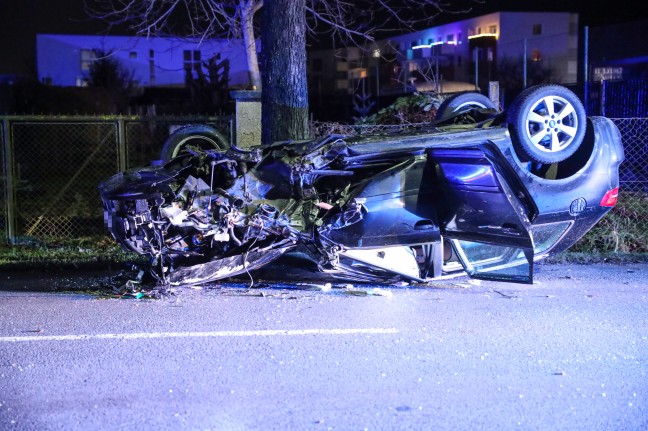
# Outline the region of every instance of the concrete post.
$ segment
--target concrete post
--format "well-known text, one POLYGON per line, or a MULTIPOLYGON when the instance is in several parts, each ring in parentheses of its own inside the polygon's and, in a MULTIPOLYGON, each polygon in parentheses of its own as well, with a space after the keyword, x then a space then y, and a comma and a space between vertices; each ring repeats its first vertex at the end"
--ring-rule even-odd
POLYGON ((500 109, 500 88, 499 81, 489 81, 489 85, 488 96, 491 101, 492 101, 496 108, 500 109))
POLYGON ((5 188, 4 192, 6 197, 5 208, 6 239, 9 245, 14 245, 16 241, 15 199, 14 179, 13 141, 12 137, 11 124, 9 120, 5 118, 3 121, 3 134, 2 139, 4 146, 4 160, 5 164, 4 169, 6 175, 5 182, 5 188))
POLYGON ((231 96, 235 101, 235 109, 234 142, 237 147, 244 148, 249 148, 253 146, 261 145, 261 91, 240 90, 230 92, 231 96))

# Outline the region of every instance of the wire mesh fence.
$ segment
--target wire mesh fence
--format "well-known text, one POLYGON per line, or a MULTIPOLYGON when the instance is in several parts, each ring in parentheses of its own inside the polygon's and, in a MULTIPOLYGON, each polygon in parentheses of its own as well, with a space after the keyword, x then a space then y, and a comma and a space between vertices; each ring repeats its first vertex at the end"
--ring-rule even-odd
POLYGON ((620 179, 623 189, 630 193, 648 193, 648 118, 618 118, 613 120, 621 132, 625 155, 625 160, 620 169, 620 179))
MULTIPOLYGON (((7 165, 5 161, 5 151, 0 151, 0 163, 2 167, 2 171, 0 173, 0 208, 2 208, 2 211, 0 211, 0 233, 3 233, 7 231, 6 225, 7 207, 7 196, 6 198, 7 191, 6 182, 7 180, 6 175, 6 171, 7 165)), ((5 135, 5 129, 6 121, 2 121, 0 124, 0 137, 2 138, 2 142, 6 142, 5 135)))
POLYGON ((101 214, 100 202, 96 196, 96 184, 107 174, 115 170, 118 150, 116 145, 117 129, 115 124, 96 122, 38 122, 27 121, 12 123, 11 128, 13 147, 16 230, 24 236, 37 238, 64 237, 87 234, 101 214))
MULTIPOLYGON (((230 118, 200 117, 172 117, 150 118, 126 117, 103 118, 97 117, 0 117, 0 124, 3 150, 0 154, 3 169, 0 178, 2 189, 0 196, 0 234, 10 242, 33 241, 46 243, 53 240, 103 234, 105 230, 101 203, 97 189, 99 182, 126 168, 144 165, 159 158, 162 145, 171 132, 182 125, 199 123, 212 125, 225 136, 230 136, 230 118)), ((601 251, 633 251, 648 252, 646 245, 648 234, 648 118, 618 118, 613 120, 620 129, 624 145, 626 158, 620 169, 621 189, 618 206, 598 226, 600 236, 610 239, 596 244, 601 251)), ((416 125, 354 125, 312 122, 311 127, 312 136, 335 134, 349 135, 396 132, 416 125)))
POLYGON ((617 251, 630 252, 648 252, 648 189, 648 118, 618 118, 613 120, 621 132, 625 155, 625 160, 620 167, 620 186, 619 201, 608 220, 604 219, 599 225, 600 229, 608 229, 611 238, 609 244, 602 249, 617 251))
POLYGON ((46 242, 58 239, 100 234, 104 232, 102 207, 97 188, 99 182, 127 168, 146 164, 153 160, 159 159, 162 146, 171 131, 180 126, 197 122, 214 126, 225 135, 229 134, 229 118, 168 117, 145 119, 134 117, 5 117, 2 122, 3 149, 2 154, 2 206, 3 210, 0 220, 0 232, 12 243, 24 241, 31 242, 46 242))

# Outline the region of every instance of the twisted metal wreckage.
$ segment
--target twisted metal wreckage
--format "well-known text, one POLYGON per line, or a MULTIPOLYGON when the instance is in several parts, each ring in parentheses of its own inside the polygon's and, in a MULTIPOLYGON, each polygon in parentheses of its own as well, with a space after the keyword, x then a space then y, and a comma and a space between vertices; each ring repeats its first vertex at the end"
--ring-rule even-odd
POLYGON ((261 268, 286 253, 298 252, 312 261, 319 271, 344 279, 369 282, 422 281, 464 268, 471 277, 532 283, 533 261, 567 248, 588 231, 615 203, 618 192, 618 167, 624 157, 619 134, 613 122, 601 117, 586 118, 577 96, 560 86, 533 87, 521 95, 507 112, 498 112, 483 96, 467 93, 452 97, 439 107, 438 122, 405 132, 354 137, 330 136, 318 140, 282 142, 245 151, 236 147, 207 149, 189 145, 168 161, 117 174, 100 185, 108 230, 125 249, 151 257, 150 272, 161 282, 177 285, 210 282, 261 268))

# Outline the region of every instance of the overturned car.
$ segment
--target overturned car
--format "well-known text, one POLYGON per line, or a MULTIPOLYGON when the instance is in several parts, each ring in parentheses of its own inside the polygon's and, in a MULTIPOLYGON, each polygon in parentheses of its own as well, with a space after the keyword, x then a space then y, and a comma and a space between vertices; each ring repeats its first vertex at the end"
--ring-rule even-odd
POLYGON ((123 248, 150 257, 150 271, 160 282, 178 285, 214 281, 261 268, 288 252, 307 258, 316 270, 342 279, 371 282, 423 281, 463 269, 473 278, 532 283, 534 261, 569 248, 615 205, 618 193, 618 168, 624 157, 619 132, 611 121, 602 117, 587 118, 578 97, 562 86, 544 85, 525 90, 506 112, 498 112, 486 97, 466 92, 447 99, 439 108, 436 122, 404 132, 350 137, 332 136, 317 140, 280 142, 246 151, 238 148, 173 151, 174 157, 162 163, 120 173, 99 185, 108 229, 123 248))

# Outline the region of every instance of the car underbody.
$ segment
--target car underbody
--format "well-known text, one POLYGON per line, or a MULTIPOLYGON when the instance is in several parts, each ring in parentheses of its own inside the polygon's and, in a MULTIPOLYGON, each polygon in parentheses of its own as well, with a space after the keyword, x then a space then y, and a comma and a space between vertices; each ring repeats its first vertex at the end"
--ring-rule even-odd
MULTIPOLYGON (((203 283, 257 270, 287 253, 298 253, 311 261, 317 270, 332 277, 365 282, 425 281, 462 268, 472 277, 532 283, 533 261, 571 246, 615 204, 611 197, 618 189, 618 166, 624 158, 618 132, 610 121, 600 117, 581 119, 582 141, 564 160, 544 164, 523 153, 510 118, 499 112, 470 106, 457 110, 436 123, 397 133, 354 137, 330 136, 318 140, 280 142, 246 151, 238 148, 189 150, 169 160, 118 174, 100 185, 108 230, 125 249, 150 257, 150 272, 162 283, 178 285, 203 283)), ((563 141, 548 136, 548 144, 538 143, 533 128, 524 125, 538 148, 552 157, 563 141)))

